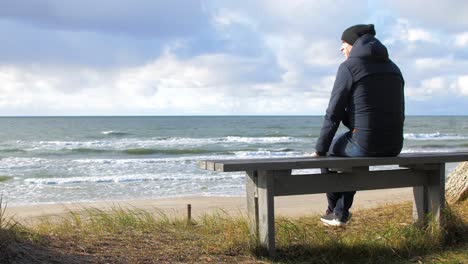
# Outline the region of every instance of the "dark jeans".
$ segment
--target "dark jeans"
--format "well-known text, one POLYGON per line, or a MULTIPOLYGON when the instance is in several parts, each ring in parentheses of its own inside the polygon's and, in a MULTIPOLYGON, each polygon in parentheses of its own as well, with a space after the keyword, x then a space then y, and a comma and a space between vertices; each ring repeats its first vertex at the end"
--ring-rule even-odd
MULTIPOLYGON (((329 155, 334 156, 355 157, 359 157, 372 156, 372 154, 368 153, 355 143, 351 139, 351 132, 347 132, 335 138, 332 143, 330 147, 329 155)), ((337 192, 327 193, 328 207, 328 211, 333 212, 342 220, 346 220, 349 216, 349 209, 351 208, 356 191, 350 191, 346 192, 337 192)), ((331 173, 327 168, 322 169, 322 173, 331 173)))

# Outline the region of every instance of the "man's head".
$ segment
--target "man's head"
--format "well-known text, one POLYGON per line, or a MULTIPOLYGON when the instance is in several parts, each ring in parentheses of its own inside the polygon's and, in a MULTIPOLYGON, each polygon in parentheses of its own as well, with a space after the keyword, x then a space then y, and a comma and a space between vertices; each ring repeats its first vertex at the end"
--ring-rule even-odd
POLYGON ((369 25, 362 24, 358 24, 360 25, 355 25, 348 28, 344 31, 341 38, 342 40, 342 44, 340 50, 345 56, 347 58, 348 58, 351 51, 352 47, 357 39, 362 36, 368 34, 375 36, 376 34, 373 24, 367 24, 369 25))

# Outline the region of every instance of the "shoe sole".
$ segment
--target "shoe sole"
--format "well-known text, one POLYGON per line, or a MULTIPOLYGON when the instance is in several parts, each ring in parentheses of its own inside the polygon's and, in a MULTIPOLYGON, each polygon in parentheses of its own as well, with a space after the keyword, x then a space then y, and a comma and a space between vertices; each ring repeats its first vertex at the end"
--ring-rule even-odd
POLYGON ((325 220, 325 221, 321 219, 320 220, 325 226, 340 227, 345 227, 346 225, 346 223, 335 223, 337 222, 330 223, 325 220))
POLYGON ((323 225, 327 227, 340 228, 344 228, 347 226, 345 225, 333 225, 326 223, 322 222, 323 225))
POLYGON ((326 226, 337 227, 345 227, 347 223, 351 221, 352 215, 352 213, 349 213, 349 216, 347 221, 346 222, 346 223, 341 222, 340 224, 332 224, 327 222, 327 220, 322 220, 320 217, 320 221, 326 226))

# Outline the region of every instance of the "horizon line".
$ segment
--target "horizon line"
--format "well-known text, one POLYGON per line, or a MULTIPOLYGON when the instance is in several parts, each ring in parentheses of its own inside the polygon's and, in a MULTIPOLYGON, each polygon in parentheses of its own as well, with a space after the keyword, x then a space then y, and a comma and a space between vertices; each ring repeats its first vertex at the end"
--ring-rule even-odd
MULTIPOLYGON (((299 117, 304 116, 304 117, 308 116, 313 117, 322 117, 325 115, 300 114, 256 114, 234 115, 229 114, 223 115, 205 115, 201 114, 199 115, 20 115, 14 116, 4 115, 6 116, 0 115, 0 118, 33 118, 38 117, 36 118, 53 117, 268 117, 295 116, 299 117)), ((447 114, 433 114, 429 115, 423 114, 407 114, 406 117, 432 117, 436 116, 445 117, 468 117, 468 115, 452 114, 453 115, 447 114)))

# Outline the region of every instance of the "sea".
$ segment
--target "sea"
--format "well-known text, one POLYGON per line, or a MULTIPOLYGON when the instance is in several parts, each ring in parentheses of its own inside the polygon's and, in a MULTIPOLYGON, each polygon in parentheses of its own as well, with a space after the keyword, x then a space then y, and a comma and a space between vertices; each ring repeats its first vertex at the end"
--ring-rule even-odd
MULTIPOLYGON (((244 174, 240 172, 220 173, 202 170, 197 167, 197 161, 207 159, 264 158, 277 157, 300 157, 310 155, 313 151, 324 118, 320 116, 160 116, 146 117, 0 117, 0 194, 9 206, 39 204, 73 203, 77 202, 141 200, 187 196, 244 196, 244 174)), ((427 152, 468 151, 468 116, 407 116, 405 123, 403 153, 427 152)), ((446 167, 448 174, 457 164, 450 164, 446 167)))

